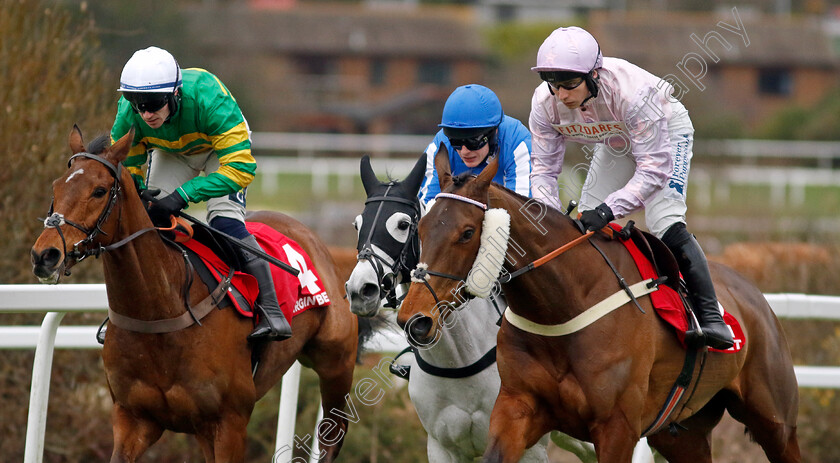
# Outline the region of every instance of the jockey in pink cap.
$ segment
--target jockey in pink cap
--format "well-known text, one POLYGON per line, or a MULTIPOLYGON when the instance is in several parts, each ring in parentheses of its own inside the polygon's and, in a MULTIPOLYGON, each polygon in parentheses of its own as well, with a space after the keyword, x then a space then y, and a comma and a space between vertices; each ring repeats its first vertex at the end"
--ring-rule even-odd
POLYGON ((704 253, 694 237, 686 230, 686 190, 692 152, 694 130, 686 108, 672 96, 673 88, 668 82, 622 59, 603 57, 598 42, 590 33, 578 27, 562 27, 552 32, 539 49, 536 66, 532 68, 545 83, 538 86, 533 95, 529 123, 532 136, 532 197, 560 210, 558 177, 562 169, 567 140, 595 146, 586 150, 591 163, 581 194, 579 219, 587 230, 598 230, 615 218, 620 218, 644 208, 646 224, 652 233, 663 240, 676 257, 685 280, 707 344, 715 349, 727 349, 733 345, 733 334, 723 320, 704 253))

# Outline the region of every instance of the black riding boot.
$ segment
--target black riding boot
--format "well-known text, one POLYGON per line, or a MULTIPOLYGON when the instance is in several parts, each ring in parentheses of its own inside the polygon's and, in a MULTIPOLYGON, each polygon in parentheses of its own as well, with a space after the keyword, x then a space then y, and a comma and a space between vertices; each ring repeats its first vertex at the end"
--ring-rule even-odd
MULTIPOLYGON (((248 341, 267 340, 283 340, 289 338, 292 334, 291 327, 279 306, 269 264, 268 262, 245 251, 245 257, 244 270, 257 278, 259 286, 259 293, 255 305, 261 312, 260 320, 256 328, 248 337, 248 341)), ((249 236, 242 241, 252 246, 261 249, 254 236, 249 236)))
POLYGON ((686 229, 684 223, 677 223, 668 229, 662 239, 676 257, 679 267, 688 288, 689 294, 704 335, 706 345, 715 349, 724 350, 733 346, 734 342, 731 331, 724 321, 717 300, 706 258, 698 242, 686 229))

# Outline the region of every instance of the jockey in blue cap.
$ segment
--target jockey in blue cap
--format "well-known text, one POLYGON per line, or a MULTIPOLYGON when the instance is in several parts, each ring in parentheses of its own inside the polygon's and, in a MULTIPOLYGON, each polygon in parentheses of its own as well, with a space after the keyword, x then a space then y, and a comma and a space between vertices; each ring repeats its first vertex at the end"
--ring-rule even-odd
POLYGON ((426 173, 418 196, 424 205, 434 198, 441 190, 434 165, 434 158, 441 143, 447 148, 452 175, 457 175, 467 172, 477 174, 482 171, 492 156, 499 156, 499 169, 494 181, 522 195, 530 197, 531 139, 528 129, 518 120, 504 114, 500 101, 494 92, 488 88, 477 84, 460 86, 450 95, 445 104, 438 133, 426 149, 427 158, 426 173))

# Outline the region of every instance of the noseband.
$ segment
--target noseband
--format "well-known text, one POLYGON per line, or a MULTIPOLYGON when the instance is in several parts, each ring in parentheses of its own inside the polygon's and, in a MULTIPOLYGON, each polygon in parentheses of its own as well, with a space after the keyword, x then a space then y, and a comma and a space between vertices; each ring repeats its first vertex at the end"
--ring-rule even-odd
POLYGON ((394 184, 391 182, 382 196, 369 197, 364 204, 379 202, 379 204, 368 234, 358 253, 357 262, 364 260, 370 263, 376 273, 380 291, 380 300, 386 299, 385 307, 396 308, 401 301, 396 297, 396 285, 398 273, 403 275, 404 279, 409 279, 409 271, 412 266, 407 263, 410 252, 416 262, 419 254, 419 243, 417 235, 417 224, 419 220, 420 210, 418 202, 395 196, 387 196, 394 184), (398 256, 394 259, 393 263, 389 263, 374 251, 372 245, 372 237, 385 202, 395 202, 412 206, 415 213, 412 218, 407 240, 403 245, 398 256))

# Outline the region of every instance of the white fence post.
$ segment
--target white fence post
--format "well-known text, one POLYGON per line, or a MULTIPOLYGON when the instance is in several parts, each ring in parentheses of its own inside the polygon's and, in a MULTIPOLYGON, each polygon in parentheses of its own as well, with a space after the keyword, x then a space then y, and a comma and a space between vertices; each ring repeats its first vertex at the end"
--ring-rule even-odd
POLYGON ((278 416, 278 424, 275 448, 275 457, 278 457, 281 453, 285 453, 287 448, 292 452, 294 448, 294 436, 298 397, 301 372, 301 364, 296 360, 283 376, 281 387, 281 393, 278 416))
POLYGON ((26 433, 24 463, 41 463, 43 456, 49 392, 51 381, 51 370, 54 351, 54 342, 59 324, 66 314, 65 312, 51 312, 46 314, 42 323, 34 358, 27 429, 26 433))

